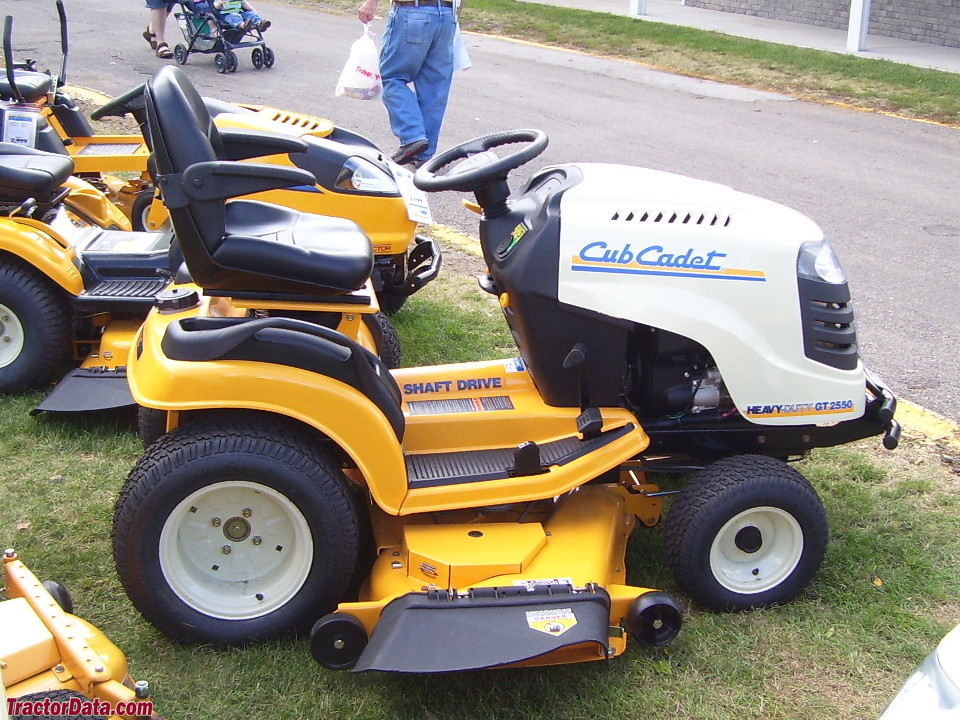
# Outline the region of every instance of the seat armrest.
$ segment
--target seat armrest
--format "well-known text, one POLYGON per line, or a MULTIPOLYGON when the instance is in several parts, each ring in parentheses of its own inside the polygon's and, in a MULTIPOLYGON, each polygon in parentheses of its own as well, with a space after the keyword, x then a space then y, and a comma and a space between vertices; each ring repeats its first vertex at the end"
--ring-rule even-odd
POLYGON ((302 185, 313 186, 318 182, 312 173, 296 168, 260 163, 245 163, 229 161, 206 161, 192 164, 182 175, 163 175, 156 178, 166 206, 170 208, 181 208, 192 202, 204 202, 227 199, 264 191, 302 185))
POLYGON ((227 160, 239 160, 297 152, 306 152, 308 146, 306 142, 299 138, 287 135, 259 131, 255 132, 236 128, 225 128, 219 130, 223 154, 220 159, 227 160))

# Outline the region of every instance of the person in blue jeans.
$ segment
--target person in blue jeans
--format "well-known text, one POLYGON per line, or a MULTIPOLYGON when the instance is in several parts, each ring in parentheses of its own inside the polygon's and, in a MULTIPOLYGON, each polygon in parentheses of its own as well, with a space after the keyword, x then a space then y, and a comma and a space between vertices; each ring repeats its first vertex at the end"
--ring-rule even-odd
MULTIPOLYGON (((453 40, 456 24, 453 2, 449 0, 393 0, 379 56, 382 85, 382 99, 386 108, 392 132, 398 139, 400 147, 392 157, 395 162, 417 167, 435 154, 451 86, 454 67, 453 56, 453 40)), ((374 18, 379 0, 364 0, 358 11, 359 21, 369 24, 374 18)))
POLYGON ((155 52, 156 56, 162 59, 167 59, 174 56, 165 39, 165 33, 167 18, 176 3, 172 0, 146 0, 145 4, 149 11, 150 19, 146 28, 142 35, 155 52))

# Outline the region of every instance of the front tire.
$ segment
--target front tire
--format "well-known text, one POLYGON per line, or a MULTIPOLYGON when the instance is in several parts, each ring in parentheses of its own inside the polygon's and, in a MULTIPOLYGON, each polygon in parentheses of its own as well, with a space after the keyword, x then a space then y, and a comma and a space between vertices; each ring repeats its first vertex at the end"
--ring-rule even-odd
POLYGON ((666 519, 665 536, 668 563, 679 583, 696 602, 714 611, 733 611, 790 602, 812 581, 824 558, 828 535, 826 513, 811 483, 792 467, 770 457, 745 455, 727 458, 710 465, 692 478, 676 497, 666 519))
POLYGON ((356 572, 360 542, 360 522, 352 488, 336 464, 297 428, 279 420, 239 420, 225 423, 201 423, 180 428, 163 437, 142 456, 128 478, 116 505, 113 533, 114 557, 121 582, 136 608, 159 630, 181 642, 241 645, 309 627, 315 619, 333 610, 346 594, 356 572))
POLYGON ((66 362, 71 346, 71 333, 69 311, 62 293, 47 278, 21 262, 10 258, 2 258, 0 262, 0 393, 12 393, 41 386, 49 382, 66 362))

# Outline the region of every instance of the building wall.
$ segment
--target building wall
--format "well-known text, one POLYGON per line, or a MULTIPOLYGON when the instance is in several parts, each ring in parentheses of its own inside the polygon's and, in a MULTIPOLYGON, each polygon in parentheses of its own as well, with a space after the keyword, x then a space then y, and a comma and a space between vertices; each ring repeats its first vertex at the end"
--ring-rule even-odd
MULTIPOLYGON (((871 0, 869 34, 892 37, 945 46, 960 47, 960 10, 957 0, 871 0)), ((849 20, 850 0, 684 0, 684 4, 689 6, 814 25, 847 31, 849 20)))

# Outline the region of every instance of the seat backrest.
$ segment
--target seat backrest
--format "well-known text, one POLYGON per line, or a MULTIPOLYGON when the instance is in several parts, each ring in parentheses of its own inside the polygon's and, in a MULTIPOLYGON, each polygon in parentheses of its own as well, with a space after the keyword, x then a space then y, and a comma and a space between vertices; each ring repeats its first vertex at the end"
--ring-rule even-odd
MULTIPOLYGON (((179 68, 168 65, 147 82, 144 92, 147 125, 157 176, 181 174, 195 163, 217 160, 217 148, 221 143, 218 132, 199 94, 179 68)), ((225 205, 222 199, 205 201, 192 201, 188 207, 167 207, 191 273, 202 275, 204 270, 216 266, 211 256, 223 239, 225 228, 225 205)))

